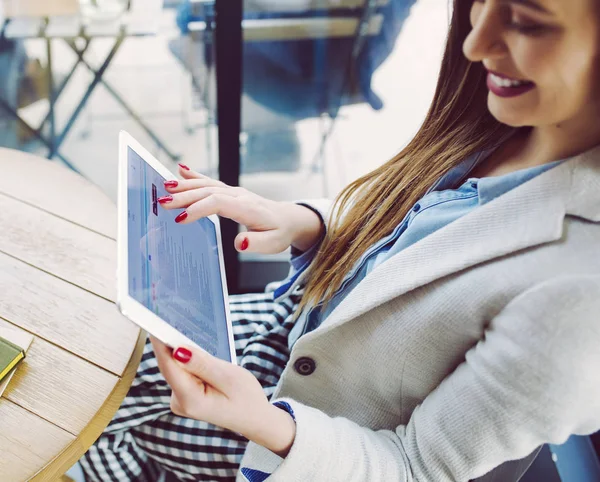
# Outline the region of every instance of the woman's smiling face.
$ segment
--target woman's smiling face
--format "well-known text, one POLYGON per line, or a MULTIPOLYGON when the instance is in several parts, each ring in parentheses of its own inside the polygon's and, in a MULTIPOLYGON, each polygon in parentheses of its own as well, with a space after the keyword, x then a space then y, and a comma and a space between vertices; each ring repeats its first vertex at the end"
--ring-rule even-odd
POLYGON ((465 55, 471 62, 482 62, 488 72, 487 81, 489 90, 488 109, 500 122, 513 126, 561 126, 571 123, 575 126, 583 126, 587 123, 600 120, 600 0, 473 0, 470 15, 472 30, 464 42, 463 49, 465 55))

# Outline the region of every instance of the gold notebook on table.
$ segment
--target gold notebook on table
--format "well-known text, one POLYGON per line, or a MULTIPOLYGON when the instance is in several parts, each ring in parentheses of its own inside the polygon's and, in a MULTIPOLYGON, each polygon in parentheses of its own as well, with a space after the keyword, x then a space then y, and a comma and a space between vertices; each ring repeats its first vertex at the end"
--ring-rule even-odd
POLYGON ((27 351, 33 339, 32 335, 21 330, 0 326, 0 396, 1 396, 18 367, 18 365, 25 357, 27 351))

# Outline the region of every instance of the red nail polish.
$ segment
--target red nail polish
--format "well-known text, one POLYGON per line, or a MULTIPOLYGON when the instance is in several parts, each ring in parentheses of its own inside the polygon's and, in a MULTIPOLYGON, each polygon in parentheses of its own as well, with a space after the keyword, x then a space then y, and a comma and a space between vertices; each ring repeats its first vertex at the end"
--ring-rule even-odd
POLYGON ((244 240, 242 242, 240 249, 243 251, 247 249, 249 245, 249 243, 248 238, 244 238, 244 240))
POLYGON ((173 197, 169 195, 167 196, 160 197, 157 199, 158 203, 163 204, 168 203, 173 201, 173 197))
POLYGON ((182 363, 188 363, 191 359, 192 355, 191 351, 185 348, 181 347, 178 347, 173 353, 173 358, 174 358, 182 363))
POLYGON ((185 165, 180 163, 179 165, 178 163, 179 167, 180 167, 185 170, 189 171, 190 169, 189 167, 185 165))
POLYGON ((179 181, 175 180, 164 181, 164 186, 167 187, 173 188, 178 186, 178 182, 179 181))
POLYGON ((178 215, 175 219, 175 222, 178 223, 179 223, 186 219, 188 215, 187 211, 184 211, 178 215))

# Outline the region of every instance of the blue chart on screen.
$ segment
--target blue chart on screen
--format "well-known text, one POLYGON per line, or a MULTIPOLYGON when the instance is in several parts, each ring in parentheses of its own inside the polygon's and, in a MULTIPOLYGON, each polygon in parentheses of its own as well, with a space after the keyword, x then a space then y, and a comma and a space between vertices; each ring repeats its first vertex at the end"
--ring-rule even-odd
POLYGON ((133 149, 128 148, 128 247, 129 295, 183 334, 213 355, 225 360, 230 360, 230 350, 218 255, 217 237, 214 224, 206 218, 186 225, 177 224, 174 220, 180 210, 166 210, 157 205, 157 198, 168 194, 164 188, 164 178, 145 162, 133 149))

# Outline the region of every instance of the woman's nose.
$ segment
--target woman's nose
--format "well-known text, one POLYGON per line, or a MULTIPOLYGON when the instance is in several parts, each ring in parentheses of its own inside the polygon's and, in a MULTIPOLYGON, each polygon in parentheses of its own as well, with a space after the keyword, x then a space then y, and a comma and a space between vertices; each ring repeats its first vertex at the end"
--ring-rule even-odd
POLYGON ((477 15, 472 18, 472 23, 473 27, 463 44, 463 52, 466 58, 473 62, 483 61, 485 59, 496 59, 504 57, 507 53, 507 47, 504 40, 503 34, 504 30, 501 16, 497 9, 491 8, 486 4, 477 15))

